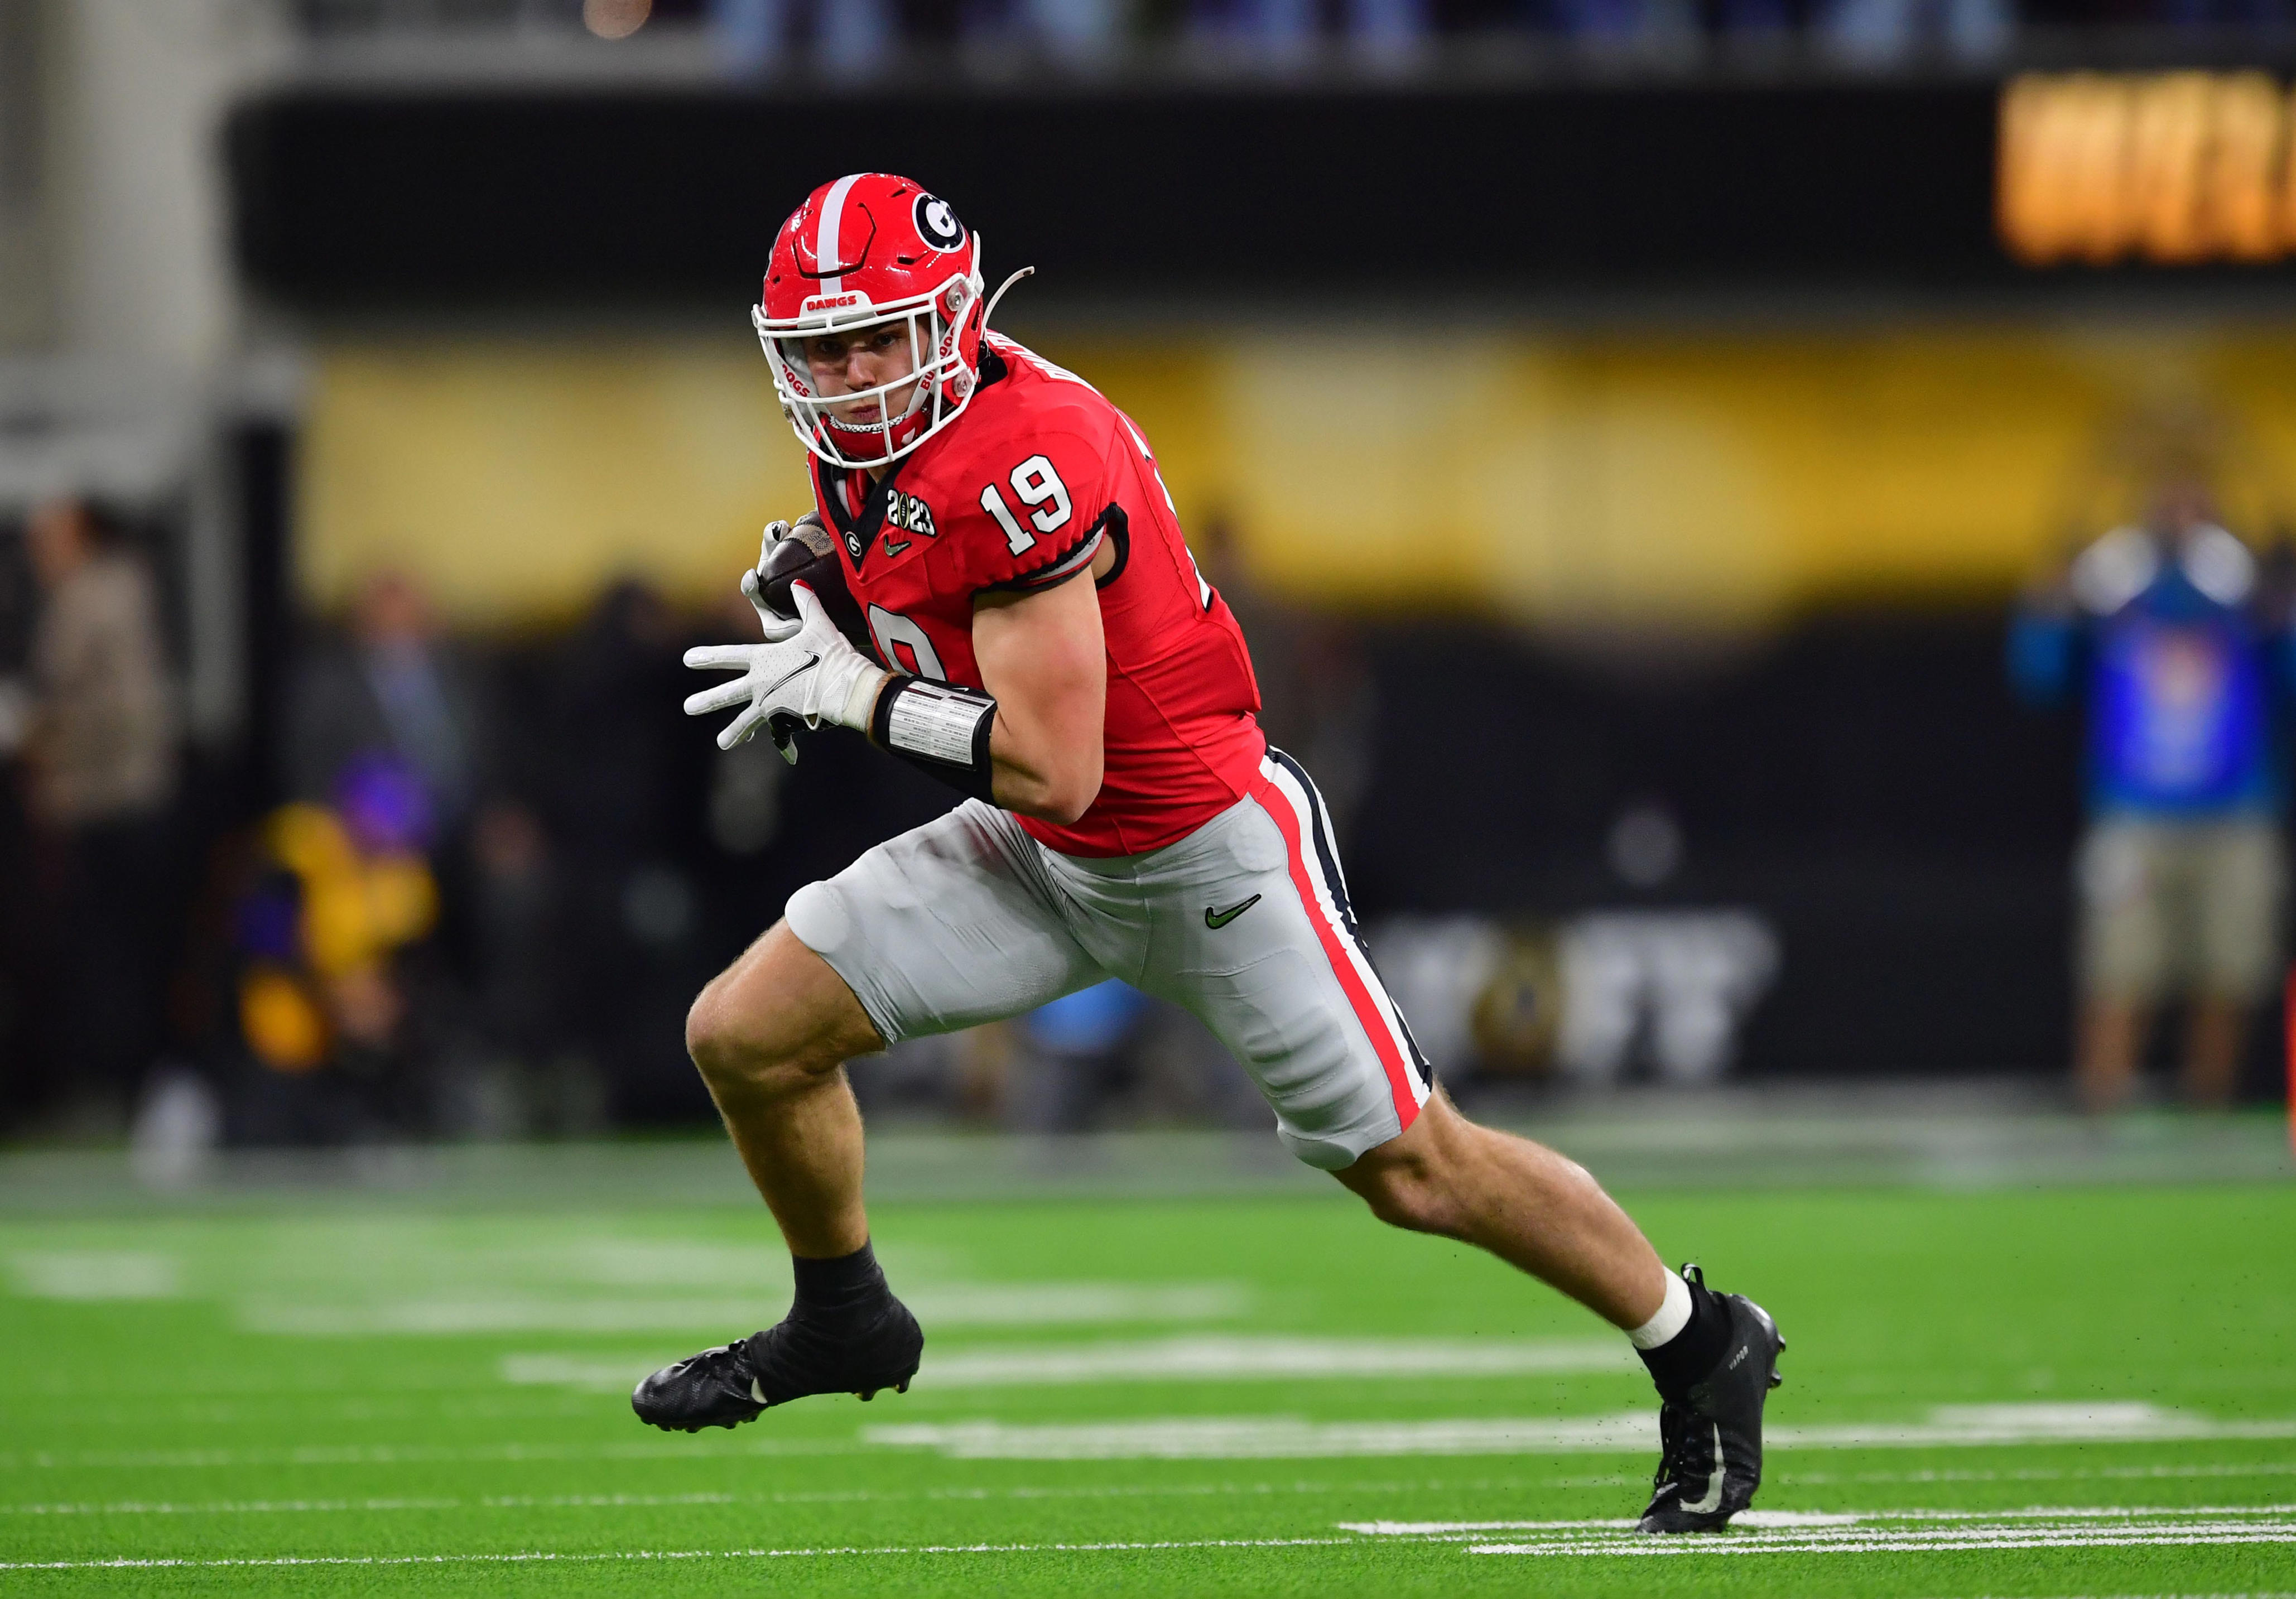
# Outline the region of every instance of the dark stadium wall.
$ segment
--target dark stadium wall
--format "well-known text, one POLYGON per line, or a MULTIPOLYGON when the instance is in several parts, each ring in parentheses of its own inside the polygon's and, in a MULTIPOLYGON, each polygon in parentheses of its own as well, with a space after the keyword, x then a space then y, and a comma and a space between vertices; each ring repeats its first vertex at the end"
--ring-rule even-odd
POLYGON ((1056 90, 1029 94, 906 91, 867 102, 783 93, 365 94, 286 91, 243 106, 228 132, 241 259, 253 284, 283 301, 315 308, 716 300, 747 289, 791 199, 841 170, 897 168, 955 198, 1005 259, 1031 260, 1074 291, 1234 296, 1372 290, 1436 299, 1548 287, 1812 283, 1961 286, 2006 283, 2017 275, 1992 242, 1994 86, 1971 84, 1874 87, 1579 89, 1476 93, 1056 90))
MULTIPOLYGON (((2036 303, 2079 291, 2284 289, 2296 276, 2275 261, 2212 266, 2241 248, 2152 223, 2079 193, 2078 154, 2050 135, 2002 142, 2004 86, 1988 78, 1355 89, 908 86, 865 102, 791 91, 274 92, 242 105, 227 129, 237 254, 250 283, 279 303, 311 309, 512 309, 590 305, 627 312, 749 293, 781 217, 824 176, 871 167, 904 171, 955 201, 1005 260, 1035 261, 1062 293, 1145 295, 1162 301, 1374 293, 1423 307, 1547 293, 1988 295, 2036 303), (2150 253, 2177 266, 2023 265, 1999 240, 2005 220, 2028 261, 2150 253), (2120 247, 2083 235, 2094 225, 2128 234, 2120 247)), ((2129 199, 2181 183, 2198 218, 2239 209, 2206 172, 2170 164, 2127 186, 2129 199)), ((2021 80, 2038 89, 2013 103, 2046 108, 2051 80, 2021 80)))
POLYGON ((2051 1069, 2066 1058, 2072 843, 2077 831, 2077 718, 2017 705, 2003 679, 2001 617, 1988 608, 1833 609, 1800 619, 1744 654, 1652 672, 1647 651, 1569 652, 1496 630, 1422 627, 1375 635, 1370 648, 1381 706, 1365 790, 1349 832, 1349 884, 1365 915, 1461 911, 1555 919, 1592 910, 1744 907, 1762 915, 1781 945, 1777 980, 1742 1036, 1744 1070, 1806 1077, 2051 1069), (1680 826, 1680 865, 1647 887, 1626 882, 1609 863, 1608 834, 1634 807, 1659 807, 1680 826))
MULTIPOLYGON (((857 118, 850 102, 783 94, 270 94, 243 105, 227 130, 239 262, 257 297, 309 328, 324 357, 299 511, 331 530, 312 570, 347 577, 375 542, 422 535, 514 570, 587 583, 586 565, 534 562, 492 527, 483 541, 410 514, 376 521, 392 452, 445 462, 422 429, 484 418, 491 395, 522 392, 597 412, 564 433, 671 427, 632 394, 725 395, 701 359, 672 380, 569 384, 553 362, 600 329, 708 324, 731 353, 772 234, 794 198, 829 174, 873 165, 906 170, 961 202, 1000 261, 1039 266, 1054 324, 1195 329, 1270 311, 1296 326, 1380 308, 1553 330, 1583 303, 1624 303, 1628 326, 1736 340, 1775 314, 1803 344, 1827 345, 1840 328, 1923 342, 1940 315, 1997 330, 1947 360, 1942 339, 1884 361, 1837 351, 1889 405, 1838 406, 1842 434, 1903 433, 1902 456, 1942 482, 1933 408, 1906 407, 1902 370, 1962 394, 1973 362, 2027 470, 2111 411, 2110 382, 2054 355, 2002 354, 2072 308, 2190 306, 2193 294, 2283 316, 2296 277, 2280 265, 2027 268, 1996 241, 1997 84, 1909 79, 1885 86, 1341 92, 900 93, 857 118), (529 347, 488 373, 456 364, 506 328, 529 347)), ((2077 827, 2076 722, 2015 706, 2001 676, 2007 573, 2068 531, 2029 485, 1995 529, 1898 515, 1903 527, 1826 526, 1775 557, 1823 576, 1837 545, 1882 574, 1877 583, 1779 588, 1777 607, 1695 670, 1620 670, 1637 648, 1573 649, 1523 615, 1430 621, 1458 596, 1423 594, 1419 620, 1392 621, 1346 596, 1374 706, 1364 787, 1346 820, 1355 892, 1365 915, 1463 911, 1553 917, 1603 907, 1746 906, 1767 919, 1782 947, 1778 980, 1744 1032, 1744 1070, 1758 1076, 2060 1069, 2067 1052, 2070 858, 2077 827), (1636 887, 1605 865, 1604 839, 1626 808, 1654 802, 1679 819, 1684 857, 1665 881, 1636 887), (1948 581, 1875 550, 1934 551, 1961 539, 1948 581)), ((1818 357, 1741 354, 1771 376, 1767 410, 1722 357, 1695 378, 1787 438, 1808 412, 1775 396, 1818 357)), ((1129 389, 1120 373, 1109 387, 1175 458, 1218 455, 1182 432, 1195 378, 1129 389)), ((1619 371, 1653 389, 1630 352, 1586 360, 1589 414, 1620 414, 1619 371)), ((2259 393, 2279 346, 2243 335, 2210 357, 2259 393)), ((732 548, 754 536, 747 478, 718 484, 743 515, 682 532, 732 548)), ((1241 505, 1180 476, 1173 488, 1197 531, 1241 505)), ((470 616, 504 599, 488 571, 462 567, 470 616)), ((1866 498, 1899 514, 1913 496, 1902 474, 1866 498)), ((439 481, 484 484, 490 461, 473 455, 439 481)), ((1865 458, 1845 452, 1833 476, 1856 479, 1865 458)))

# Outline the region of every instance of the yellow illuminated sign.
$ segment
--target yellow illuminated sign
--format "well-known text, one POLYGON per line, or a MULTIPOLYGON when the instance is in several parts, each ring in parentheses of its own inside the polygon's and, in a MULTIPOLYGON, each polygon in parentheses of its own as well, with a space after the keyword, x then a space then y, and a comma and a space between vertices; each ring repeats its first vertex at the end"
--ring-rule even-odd
POLYGON ((2010 253, 2031 266, 2080 262, 2101 265, 2132 257, 2164 263, 2276 261, 2296 252, 2296 101, 2264 72, 2025 75, 2006 85, 2001 103, 1997 200, 1998 233, 2010 253))
MULTIPOLYGON (((2256 465, 2220 482, 2227 526, 2250 533, 2284 521, 2262 469, 2296 456, 2296 310, 2284 316, 2136 324, 1911 321, 1780 330, 1656 328, 1575 332, 1447 323, 1445 382, 1419 388, 1362 381, 1423 359, 1428 331, 1349 323, 1027 328, 1046 355, 1090 379, 1140 425, 1216 584, 1221 540, 1259 581, 1304 602, 1365 610, 1469 607, 1532 625, 1635 627, 1753 622, 1848 594, 2008 593, 2069 529, 2104 528, 2143 509, 2142 463, 2116 441, 2132 406, 2202 397, 2256 465)), ((811 504, 806 463, 750 347, 720 332, 482 339, 450 331, 320 345, 298 459, 296 576, 315 607, 341 604, 365 572, 392 567, 417 576, 463 625, 524 625, 570 619, 617 577, 639 575, 686 603, 747 609, 732 579, 757 558, 759 526, 811 504)))

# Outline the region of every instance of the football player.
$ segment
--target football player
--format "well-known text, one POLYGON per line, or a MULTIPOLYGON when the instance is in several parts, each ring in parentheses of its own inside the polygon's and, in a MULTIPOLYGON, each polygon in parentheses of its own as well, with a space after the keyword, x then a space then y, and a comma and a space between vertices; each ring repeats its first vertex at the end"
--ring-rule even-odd
POLYGON ((943 201, 906 179, 873 172, 819 187, 780 229, 753 316, 787 417, 810 455, 816 514, 835 545, 778 611, 765 583, 780 524, 742 586, 759 610, 764 643, 693 650, 687 664, 741 674, 686 701, 689 714, 737 711, 718 739, 727 749, 765 726, 787 750, 798 727, 846 726, 962 792, 955 808, 791 896, 784 916, 701 993, 689 1015, 687 1046, 794 1258, 795 1303, 778 1325, 664 1368, 634 1392, 638 1416, 667 1430, 735 1424, 807 1394, 904 1390, 918 1368, 923 1336, 873 1259, 862 1197, 862 1129, 843 1064, 903 1039, 1009 1017, 1113 975, 1193 1012, 1233 1053, 1268 1101, 1285 1146, 1362 1197, 1383 1222, 1477 1244, 1578 1300, 1630 1337, 1661 1395, 1662 1460, 1642 1526, 1652 1532, 1717 1529, 1747 1505, 1760 1479, 1760 1417, 1782 1344, 1771 1317, 1745 1297, 1711 1292, 1694 1266, 1669 1274, 1633 1222, 1578 1165, 1531 1142, 1470 1123, 1443 1095, 1361 942, 1323 802, 1307 771, 1263 739, 1247 646, 1229 609, 1197 571, 1147 439, 1086 381, 988 329, 980 241, 943 201))

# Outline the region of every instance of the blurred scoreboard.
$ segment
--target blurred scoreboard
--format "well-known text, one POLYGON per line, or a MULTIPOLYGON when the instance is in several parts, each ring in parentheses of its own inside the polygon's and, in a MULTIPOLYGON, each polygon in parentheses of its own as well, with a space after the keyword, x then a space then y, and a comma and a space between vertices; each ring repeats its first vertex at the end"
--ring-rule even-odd
POLYGON ((2033 266, 2073 262, 2103 265, 2132 258, 2159 264, 2278 261, 2296 252, 2296 95, 2263 72, 2177 72, 2129 75, 2087 73, 2021 76, 2005 86, 2000 107, 1997 224, 2002 242, 2015 258, 2033 266))
POLYGON ((1246 300, 1473 313, 1512 301, 1570 308, 1659 294, 1672 309, 1837 294, 1867 305, 1971 292, 2042 301, 2101 275, 2127 289, 2296 279, 2296 111, 2285 86, 2259 71, 1966 79, 1451 86, 1388 89, 1070 84, 1023 94, 960 82, 867 102, 818 89, 614 91, 469 86, 428 93, 305 86, 267 89, 238 106, 226 134, 238 263, 259 297, 311 316, 689 309, 739 325, 779 220, 818 182, 857 168, 906 171, 944 195, 1009 263, 1039 267, 1024 301, 1232 308, 1246 300))

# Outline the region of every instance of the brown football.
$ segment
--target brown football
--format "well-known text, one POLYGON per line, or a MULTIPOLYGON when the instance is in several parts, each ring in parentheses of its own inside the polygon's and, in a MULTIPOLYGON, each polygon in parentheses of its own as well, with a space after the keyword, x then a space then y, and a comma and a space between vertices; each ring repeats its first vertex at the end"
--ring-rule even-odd
POLYGON ((865 620, 847 586, 844 570, 832 535, 824 528, 817 512, 808 512, 794 523, 789 534, 775 544, 764 561, 761 591, 767 608, 783 618, 796 615, 791 585, 800 578, 814 591, 830 619, 849 642, 873 660, 877 658, 865 620))

